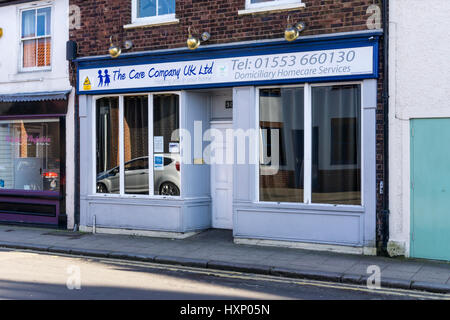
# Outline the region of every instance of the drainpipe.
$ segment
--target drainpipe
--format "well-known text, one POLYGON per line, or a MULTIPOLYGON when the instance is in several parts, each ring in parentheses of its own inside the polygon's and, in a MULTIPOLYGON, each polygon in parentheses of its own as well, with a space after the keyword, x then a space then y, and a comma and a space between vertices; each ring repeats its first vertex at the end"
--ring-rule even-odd
MULTIPOLYGON (((79 120, 79 103, 78 96, 79 95, 75 94, 74 101, 74 130, 75 128, 74 137, 74 142, 75 146, 74 155, 74 168, 75 166, 74 179, 73 183, 74 185, 74 231, 78 231, 80 222, 80 191, 79 189, 80 185, 79 178, 80 180, 79 157, 79 120)), ((70 65, 72 73, 72 77, 71 81, 72 85, 76 87, 77 83, 77 77, 78 63, 71 60, 70 65)))
MULTIPOLYGON (((76 231, 78 231, 80 224, 80 134, 79 111, 79 97, 77 94, 75 97, 75 217, 75 221, 76 231)), ((77 75, 78 69, 78 62, 76 62, 75 67, 74 74, 77 75)), ((75 75, 75 79, 74 85, 77 86, 78 79, 75 75)))
POLYGON ((383 48, 384 52, 383 65, 384 69, 383 74, 383 89, 384 121, 384 178, 383 182, 384 186, 383 195, 382 228, 382 234, 383 238, 382 245, 382 249, 386 255, 387 253, 387 248, 389 237, 389 204, 388 200, 389 194, 389 11, 388 13, 389 7, 388 0, 383 0, 383 39, 384 43, 383 48))

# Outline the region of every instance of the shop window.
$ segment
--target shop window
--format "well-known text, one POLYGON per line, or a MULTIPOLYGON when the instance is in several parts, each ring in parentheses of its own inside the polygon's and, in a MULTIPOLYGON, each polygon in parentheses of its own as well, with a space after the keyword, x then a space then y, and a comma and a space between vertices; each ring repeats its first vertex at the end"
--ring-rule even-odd
POLYGON ((97 193, 120 193, 120 174, 119 135, 119 103, 118 98, 105 98, 97 100, 96 117, 96 158, 97 180, 97 193))
POLYGON ((260 108, 259 112, 260 126, 260 184, 259 189, 260 201, 281 202, 303 202, 303 194, 304 174, 303 170, 304 160, 304 88, 276 88, 274 89, 260 89, 260 108))
POLYGON ((179 95, 170 95, 152 95, 153 103, 149 106, 149 96, 124 96, 98 99, 96 103, 96 140, 97 160, 96 193, 101 194, 158 195, 169 196, 180 196, 180 143, 178 134, 179 128, 179 95), (149 118, 154 120, 149 126, 149 118), (153 149, 153 154, 149 151, 153 149), (153 170, 149 169, 153 166, 153 170))
POLYGON ((179 97, 176 95, 155 95, 153 105, 153 130, 154 142, 153 146, 154 158, 154 194, 157 195, 180 196, 180 149, 179 145, 180 141, 179 136, 179 97))
POLYGON ((125 193, 130 194, 149 194, 149 177, 148 144, 148 96, 128 97, 124 98, 124 134, 123 132, 124 146, 125 176, 125 193))
POLYGON ((331 140, 330 165, 356 165, 358 162, 358 150, 357 141, 358 123, 357 118, 335 118, 331 120, 330 138, 331 140))
POLYGON ((361 205, 361 97, 359 85, 351 85, 347 86, 328 86, 312 88, 312 121, 315 132, 312 136, 312 147, 313 151, 312 164, 312 203, 319 203, 361 205))
POLYGON ((58 119, 41 119, 37 120, 0 120, 0 189, 13 190, 36 191, 53 191, 58 192, 60 189, 60 177, 61 171, 60 160, 60 124, 58 119))
POLYGON ((314 203, 340 205, 361 205, 361 85, 307 86, 310 93, 305 97, 303 88, 288 87, 259 89, 260 148, 259 183, 259 200, 265 202, 279 202, 314 203), (305 136, 311 139, 305 142, 305 136), (305 150, 305 143, 309 146, 305 150))
POLYGON ((43 68, 50 67, 51 63, 51 8, 48 7, 36 9, 26 10, 21 11, 21 37, 22 59, 21 67, 25 70, 32 70, 38 68, 43 68))

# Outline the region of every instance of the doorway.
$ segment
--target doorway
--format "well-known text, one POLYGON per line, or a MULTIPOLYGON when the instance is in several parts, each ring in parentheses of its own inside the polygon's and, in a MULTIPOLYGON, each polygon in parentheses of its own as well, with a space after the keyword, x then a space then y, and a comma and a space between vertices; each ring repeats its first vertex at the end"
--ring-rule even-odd
POLYGON ((450 138, 450 119, 413 119, 411 123, 411 257, 444 260, 450 260, 450 252, 449 248, 450 238, 450 214, 449 210, 450 204, 450 148, 446 147, 450 138))
MULTIPOLYGON (((211 186, 212 208, 212 220, 213 228, 226 229, 232 229, 232 203, 233 199, 232 195, 233 183, 233 165, 227 163, 225 161, 214 161, 211 164, 211 186)), ((230 151, 225 140, 221 141, 215 141, 211 156, 226 159, 226 155, 230 151)), ((222 121, 220 122, 211 122, 211 129, 222 132, 222 137, 226 137, 226 129, 232 129, 232 121, 222 121)))
POLYGON ((226 131, 233 129, 232 110, 232 94, 231 90, 218 90, 211 93, 211 116, 210 129, 222 138, 214 139, 212 145, 211 155, 215 160, 211 162, 211 187, 212 209, 212 224, 213 228, 224 229, 233 229, 233 165, 227 160, 227 156, 233 152, 230 145, 227 145, 226 136, 226 131))

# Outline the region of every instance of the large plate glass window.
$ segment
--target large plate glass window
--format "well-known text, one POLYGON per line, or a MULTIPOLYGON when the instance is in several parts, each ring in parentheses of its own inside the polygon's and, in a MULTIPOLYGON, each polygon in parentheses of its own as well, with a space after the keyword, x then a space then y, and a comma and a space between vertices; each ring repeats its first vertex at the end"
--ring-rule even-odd
POLYGON ((260 89, 259 105, 260 137, 260 186, 259 191, 260 201, 281 202, 303 202, 304 174, 304 88, 288 88, 260 89))
POLYGON ((0 120, 0 189, 35 191, 59 191, 60 187, 60 124, 58 119, 41 119, 37 120, 0 120))
POLYGON ((179 95, 155 95, 153 99, 153 131, 154 141, 153 145, 154 159, 154 194, 168 196, 180 196, 180 150, 179 127, 180 120, 179 117, 179 95))
POLYGON ((51 8, 48 7, 36 9, 26 10, 21 11, 21 37, 22 59, 21 65, 23 69, 30 69, 48 67, 51 65, 51 8))
POLYGON ((125 181, 125 194, 149 194, 149 169, 148 148, 149 144, 148 121, 148 96, 124 96, 124 120, 123 137, 124 141, 125 181))
POLYGON ((120 173, 119 134, 119 98, 114 97, 112 98, 104 98, 97 100, 96 113, 96 183, 97 193, 107 193, 120 194, 120 173))
POLYGON ((175 94, 154 94, 146 95, 107 97, 96 100, 96 193, 100 194, 180 196, 180 152, 179 125, 180 121, 179 102, 179 96, 175 94))
POLYGON ((361 205, 361 94, 360 85, 344 85, 340 86, 321 86, 312 88, 312 195, 312 203, 320 203, 354 205, 361 205))

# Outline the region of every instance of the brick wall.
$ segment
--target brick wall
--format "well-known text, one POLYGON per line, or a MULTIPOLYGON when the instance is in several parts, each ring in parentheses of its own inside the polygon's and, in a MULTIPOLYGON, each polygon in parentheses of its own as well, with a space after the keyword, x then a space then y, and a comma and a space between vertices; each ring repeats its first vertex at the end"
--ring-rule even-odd
POLYGON ((70 31, 70 37, 78 43, 80 56, 86 56, 106 54, 109 44, 109 38, 112 34, 120 44, 125 40, 133 40, 134 47, 130 52, 137 51, 184 47, 186 43, 188 26, 193 26, 200 32, 207 31, 212 35, 207 44, 226 43, 230 42, 263 39, 282 38, 286 27, 287 16, 290 16, 293 22, 304 21, 307 27, 302 35, 309 35, 360 30, 367 30, 366 23, 368 16, 366 12, 369 5, 373 4, 375 0, 304 0, 306 8, 290 11, 250 15, 238 15, 238 10, 244 9, 246 0, 176 0, 176 16, 179 20, 179 24, 130 29, 125 30, 122 25, 131 24, 131 0, 70 0, 71 5, 78 5, 81 10, 81 29, 70 31))
MULTIPOLYGON (((376 4, 382 7, 381 0, 304 0, 306 7, 298 10, 249 15, 238 15, 238 10, 244 9, 246 0, 176 0, 176 16, 179 20, 178 24, 130 29, 125 30, 122 25, 131 24, 131 0, 70 0, 70 5, 78 5, 81 10, 81 29, 74 29, 70 31, 70 38, 78 43, 79 51, 79 56, 106 55, 109 45, 109 37, 114 35, 114 43, 121 44, 126 40, 132 40, 134 47, 129 52, 185 47, 188 27, 192 26, 200 32, 207 31, 212 35, 207 44, 216 44, 243 41, 282 38, 286 27, 287 16, 294 22, 303 21, 307 26, 302 35, 312 35, 367 30, 366 22, 369 16, 366 12, 369 5, 376 4)), ((380 76, 378 84, 379 90, 377 116, 377 173, 377 238, 381 241, 382 231, 381 227, 383 196, 379 194, 380 181, 384 179, 383 165, 384 161, 383 150, 384 146, 383 135, 384 114, 382 97, 383 81, 383 61, 380 61, 380 76)), ((380 42, 380 60, 383 56, 383 48, 380 42)))

